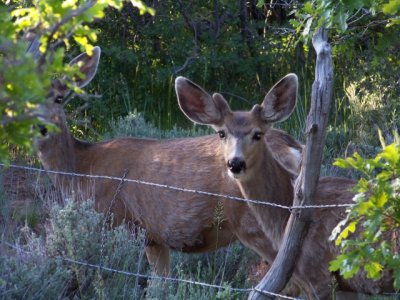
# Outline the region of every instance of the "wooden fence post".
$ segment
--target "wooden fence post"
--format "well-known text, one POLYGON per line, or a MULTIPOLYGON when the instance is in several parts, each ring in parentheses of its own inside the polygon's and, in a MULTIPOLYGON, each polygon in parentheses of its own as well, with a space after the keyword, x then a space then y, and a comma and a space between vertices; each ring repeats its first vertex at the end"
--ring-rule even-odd
MULTIPOLYGON (((313 37, 313 46, 317 54, 315 72, 315 79, 312 87, 311 106, 307 119, 306 128, 306 143, 305 154, 300 174, 295 183, 294 201, 292 205, 297 206, 311 205, 313 201, 313 195, 315 191, 319 177, 325 138, 326 125, 328 121, 329 110, 332 97, 333 79, 333 68, 331 50, 330 44, 327 41, 327 32, 321 27, 313 37)), ((285 287, 291 276, 299 253, 302 245, 303 237, 307 234, 311 209, 294 209, 288 221, 285 231, 283 240, 278 253, 268 272, 262 280, 250 294, 248 299, 272 299, 273 297, 261 292, 264 290, 267 292, 278 293, 285 287)))

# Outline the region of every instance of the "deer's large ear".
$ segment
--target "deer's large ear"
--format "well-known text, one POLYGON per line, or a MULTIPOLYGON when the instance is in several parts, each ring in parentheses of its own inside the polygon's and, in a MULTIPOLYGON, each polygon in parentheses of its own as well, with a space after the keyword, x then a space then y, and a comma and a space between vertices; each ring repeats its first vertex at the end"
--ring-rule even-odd
POLYGON ((298 80, 297 75, 293 74, 288 74, 272 87, 265 97, 261 105, 263 108, 263 117, 265 121, 273 123, 277 122, 281 122, 285 120, 290 116, 294 109, 296 104, 298 85, 298 80))
POLYGON ((199 86, 186 78, 182 77, 177 77, 175 81, 175 87, 179 105, 184 114, 192 121, 196 123, 208 125, 218 125, 222 124, 225 114, 230 111, 230 109, 225 99, 219 94, 210 95, 199 86))
POLYGON ((101 51, 100 47, 97 46, 93 48, 93 52, 91 56, 90 57, 87 53, 83 53, 74 58, 70 63, 70 65, 78 64, 80 68, 80 72, 81 72, 86 76, 83 78, 74 78, 74 80, 76 84, 79 88, 82 88, 89 84, 96 74, 99 62, 101 51))

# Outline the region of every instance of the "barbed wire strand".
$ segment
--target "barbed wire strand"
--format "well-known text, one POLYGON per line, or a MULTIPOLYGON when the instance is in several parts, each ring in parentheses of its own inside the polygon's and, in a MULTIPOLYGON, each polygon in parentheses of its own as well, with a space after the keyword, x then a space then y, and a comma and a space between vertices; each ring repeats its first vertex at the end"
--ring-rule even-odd
MULTIPOLYGON (((254 288, 237 288, 206 283, 193 280, 172 277, 152 275, 149 275, 119 270, 104 266, 80 261, 65 257, 59 256, 59 258, 66 262, 79 265, 90 268, 94 269, 101 270, 124 275, 154 280, 162 280, 166 281, 182 283, 194 285, 211 288, 222 289, 224 290, 229 289, 230 291, 242 293, 248 293, 252 291, 256 291, 263 294, 283 298, 281 299, 298 300, 303 300, 300 298, 296 298, 284 295, 274 293, 254 288)), ((3 240, 0 240, 0 242, 17 251, 17 253, 23 253, 28 255, 32 255, 32 252, 25 251, 20 247, 13 245, 13 244, 3 240)), ((38 254, 44 255, 40 253, 38 254)))
POLYGON ((291 212, 296 209, 311 209, 334 208, 343 208, 352 206, 353 204, 348 203, 342 204, 310 205, 306 205, 302 206, 300 205, 288 206, 266 201, 257 200, 253 199, 247 199, 240 197, 209 192, 179 187, 170 185, 151 182, 137 179, 123 178, 114 176, 100 175, 85 174, 72 172, 68 172, 52 170, 47 170, 30 166, 24 166, 12 164, 7 165, 0 162, 0 166, 13 168, 46 173, 59 175, 81 177, 96 179, 104 179, 128 182, 152 186, 160 188, 164 188, 173 190, 178 191, 198 194, 208 196, 227 199, 231 200, 244 202, 275 207, 285 209, 291 212))

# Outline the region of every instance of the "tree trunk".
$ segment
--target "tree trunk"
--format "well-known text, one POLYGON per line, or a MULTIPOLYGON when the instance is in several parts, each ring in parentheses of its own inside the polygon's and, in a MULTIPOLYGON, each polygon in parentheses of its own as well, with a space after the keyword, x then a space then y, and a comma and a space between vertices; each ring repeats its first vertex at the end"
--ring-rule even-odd
MULTIPOLYGON (((327 33, 324 29, 320 28, 313 37, 313 45, 317 55, 315 73, 315 80, 312 87, 311 104, 311 108, 307 118, 306 135, 307 140, 306 145, 305 154, 300 174, 295 183, 294 206, 298 206, 311 205, 319 177, 324 145, 326 127, 332 97, 333 75, 333 69, 331 53, 331 48, 327 40, 327 33)), ((302 245, 302 241, 308 230, 311 209, 294 209, 290 217, 285 231, 283 240, 278 253, 268 272, 262 280, 250 294, 248 299, 273 299, 272 294, 268 295, 268 293, 278 293, 283 289, 292 275, 293 270, 302 245)))

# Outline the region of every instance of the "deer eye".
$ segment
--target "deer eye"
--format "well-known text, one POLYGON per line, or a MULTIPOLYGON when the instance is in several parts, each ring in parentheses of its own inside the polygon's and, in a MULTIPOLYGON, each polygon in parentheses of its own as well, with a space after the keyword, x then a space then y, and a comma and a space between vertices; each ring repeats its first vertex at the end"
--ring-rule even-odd
POLYGON ((253 140, 259 141, 259 139, 260 141, 263 135, 263 133, 261 132, 255 132, 253 136, 253 140))
POLYGON ((217 132, 220 138, 220 139, 224 139, 226 136, 226 135, 225 131, 221 130, 217 132))
POLYGON ((60 104, 62 103, 64 99, 63 96, 59 95, 55 98, 54 102, 60 104))

